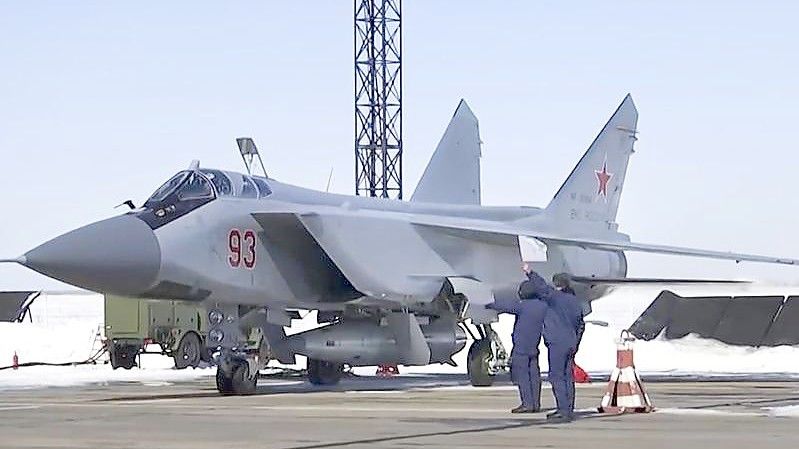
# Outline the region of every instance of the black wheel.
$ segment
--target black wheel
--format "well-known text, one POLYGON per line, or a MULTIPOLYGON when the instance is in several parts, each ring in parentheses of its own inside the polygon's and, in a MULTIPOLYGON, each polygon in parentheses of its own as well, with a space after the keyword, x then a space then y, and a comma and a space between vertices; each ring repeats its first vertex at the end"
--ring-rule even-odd
POLYGON ((226 395, 233 395, 232 378, 225 374, 223 370, 220 365, 217 369, 216 378, 216 383, 217 389, 221 394, 226 395))
POLYGON ((113 344, 110 353, 110 362, 113 369, 122 368, 128 370, 136 366, 136 357, 139 351, 138 347, 131 345, 113 344))
POLYGON ((245 362, 237 364, 233 371, 232 383, 234 394, 241 395, 253 395, 256 391, 258 375, 250 376, 249 364, 245 362))
POLYGON ((468 352, 467 369, 471 385, 474 386, 491 386, 493 382, 493 377, 490 372, 489 363, 493 356, 490 339, 480 339, 473 342, 470 347, 468 352))
POLYGON ((340 382, 343 373, 343 364, 341 364, 312 359, 308 359, 307 369, 309 382, 314 385, 334 385, 340 382))
POLYGON ((226 373, 221 366, 217 368, 216 380, 217 388, 220 393, 224 395, 251 395, 256 392, 257 382, 257 375, 250 377, 249 364, 245 361, 235 362, 230 373, 226 373))
POLYGON ((203 348, 199 336, 193 332, 188 332, 183 335, 180 341, 177 348, 173 353, 173 357, 176 369, 183 369, 189 367, 197 367, 201 360, 203 348))

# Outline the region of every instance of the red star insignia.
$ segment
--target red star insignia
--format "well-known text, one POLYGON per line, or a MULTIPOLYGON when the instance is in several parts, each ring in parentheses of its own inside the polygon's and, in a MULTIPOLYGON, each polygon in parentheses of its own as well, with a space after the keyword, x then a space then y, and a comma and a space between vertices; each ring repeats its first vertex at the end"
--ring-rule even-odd
POLYGON ((601 195, 607 198, 607 189, 609 180, 614 176, 607 171, 607 163, 605 160, 601 171, 595 171, 598 181, 598 188, 597 195, 601 195))

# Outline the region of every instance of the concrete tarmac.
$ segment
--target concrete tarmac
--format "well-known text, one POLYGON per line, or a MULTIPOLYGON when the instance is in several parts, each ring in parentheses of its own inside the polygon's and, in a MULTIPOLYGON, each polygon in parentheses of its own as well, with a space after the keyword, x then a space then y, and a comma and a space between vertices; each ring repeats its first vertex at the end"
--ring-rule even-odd
MULTIPOLYGON (((490 388, 471 388, 460 375, 385 379, 352 378, 333 389, 314 388, 299 380, 263 379, 255 396, 241 397, 219 397, 210 379, 182 383, 138 382, 0 392, 0 448, 158 448, 222 449, 227 448, 464 448, 528 448, 533 447, 586 448, 730 448, 734 447, 791 448, 799 444, 799 418, 774 417, 769 408, 799 405, 799 382, 654 382, 647 385, 658 412, 642 415, 606 416, 587 413, 572 424, 547 424, 544 414, 512 415, 507 411, 518 403, 515 387, 506 383, 490 388)), ((578 385, 578 409, 593 409, 599 404, 606 384, 578 385)), ((554 405, 547 383, 542 395, 545 408, 554 405)))

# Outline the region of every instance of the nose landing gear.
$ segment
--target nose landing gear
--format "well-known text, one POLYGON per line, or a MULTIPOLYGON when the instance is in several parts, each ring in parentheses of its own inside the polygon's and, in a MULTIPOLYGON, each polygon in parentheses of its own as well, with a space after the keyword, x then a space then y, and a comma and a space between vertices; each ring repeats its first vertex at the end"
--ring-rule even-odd
POLYGON ((209 321, 210 327, 206 341, 210 349, 218 351, 216 381, 217 390, 223 395, 250 395, 256 392, 259 371, 265 368, 271 357, 270 347, 259 324, 264 315, 263 310, 259 309, 250 310, 242 314, 237 306, 232 306, 223 308, 215 308, 209 312, 209 321))
POLYGON ((219 364, 217 369, 216 378, 216 385, 219 392, 224 395, 250 395, 256 392, 258 376, 258 370, 253 371, 250 367, 251 363, 248 360, 235 357, 231 357, 228 361, 219 364))

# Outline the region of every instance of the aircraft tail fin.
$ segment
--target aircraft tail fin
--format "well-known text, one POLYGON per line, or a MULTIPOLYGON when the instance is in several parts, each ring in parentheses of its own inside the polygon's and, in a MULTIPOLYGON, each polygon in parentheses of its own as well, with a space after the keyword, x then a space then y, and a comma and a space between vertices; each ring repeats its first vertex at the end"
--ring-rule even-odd
POLYGON ((631 96, 628 94, 584 154, 558 191, 547 207, 545 213, 557 218, 582 222, 591 222, 614 228, 620 199, 630 156, 634 152, 633 147, 636 137, 638 113, 631 96))
POLYGON ((410 201, 457 204, 479 205, 481 201, 480 184, 480 161, 481 153, 478 120, 465 101, 461 100, 446 130, 426 168, 412 196, 410 201))

